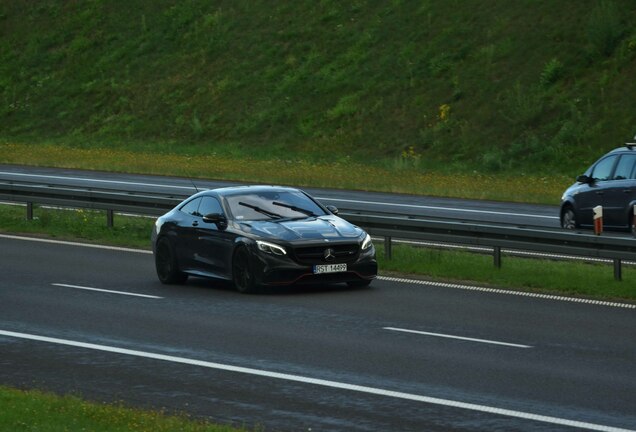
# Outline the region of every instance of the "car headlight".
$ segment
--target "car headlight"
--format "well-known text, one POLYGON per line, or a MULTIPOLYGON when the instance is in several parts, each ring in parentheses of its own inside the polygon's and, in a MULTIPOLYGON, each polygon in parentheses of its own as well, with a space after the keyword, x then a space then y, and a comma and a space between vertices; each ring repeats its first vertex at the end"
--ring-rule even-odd
POLYGON ((286 255, 286 250, 282 247, 278 245, 258 240, 257 239, 256 243, 259 250, 263 252, 268 253, 275 255, 281 256, 286 255))
POLYGON ((366 234, 366 236, 362 243, 362 247, 361 248, 362 250, 366 250, 370 248, 372 245, 372 240, 370 235, 368 234, 366 234))

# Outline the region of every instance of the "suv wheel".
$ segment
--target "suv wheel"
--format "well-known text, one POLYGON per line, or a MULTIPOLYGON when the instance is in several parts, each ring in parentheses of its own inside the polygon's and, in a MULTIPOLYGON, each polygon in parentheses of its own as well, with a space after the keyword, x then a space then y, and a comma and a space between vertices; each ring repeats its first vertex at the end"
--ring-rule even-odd
POLYGON ((563 229, 573 230, 579 227, 578 226, 576 220, 576 216, 572 208, 566 208, 563 213, 561 219, 561 225, 563 229))

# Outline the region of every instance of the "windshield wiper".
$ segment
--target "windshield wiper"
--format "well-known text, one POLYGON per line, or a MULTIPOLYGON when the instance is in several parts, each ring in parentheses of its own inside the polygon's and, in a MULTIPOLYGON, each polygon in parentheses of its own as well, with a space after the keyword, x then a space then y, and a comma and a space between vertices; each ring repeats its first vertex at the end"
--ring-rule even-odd
POLYGON ((282 215, 272 212, 257 206, 243 202, 239 202, 238 204, 252 209, 258 212, 270 217, 271 218, 277 219, 282 218, 282 215))
POLYGON ((302 213, 308 216, 315 216, 317 215, 313 212, 309 210, 298 207, 288 204, 274 201, 272 204, 278 206, 287 208, 297 212, 302 213))

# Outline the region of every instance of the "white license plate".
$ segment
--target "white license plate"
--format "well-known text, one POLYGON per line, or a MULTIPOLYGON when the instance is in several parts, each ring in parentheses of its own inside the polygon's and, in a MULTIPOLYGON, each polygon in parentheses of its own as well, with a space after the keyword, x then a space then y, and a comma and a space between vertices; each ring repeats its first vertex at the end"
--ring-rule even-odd
POLYGON ((343 272, 347 271, 347 264, 327 264, 325 265, 314 265, 313 270, 314 274, 331 273, 339 272, 343 272))

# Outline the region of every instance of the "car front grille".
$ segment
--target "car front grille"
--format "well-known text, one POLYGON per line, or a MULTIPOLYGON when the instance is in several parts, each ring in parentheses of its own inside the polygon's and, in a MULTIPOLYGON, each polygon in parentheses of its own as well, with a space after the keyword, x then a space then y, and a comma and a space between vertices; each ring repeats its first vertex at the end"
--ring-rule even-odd
POLYGON ((304 264, 333 263, 333 264, 354 262, 357 258, 359 253, 359 246, 356 242, 349 244, 327 244, 318 246, 302 247, 294 248, 294 255, 297 261, 304 264), (331 258, 325 258, 330 254, 331 258), (327 253, 328 249, 331 252, 327 253))

